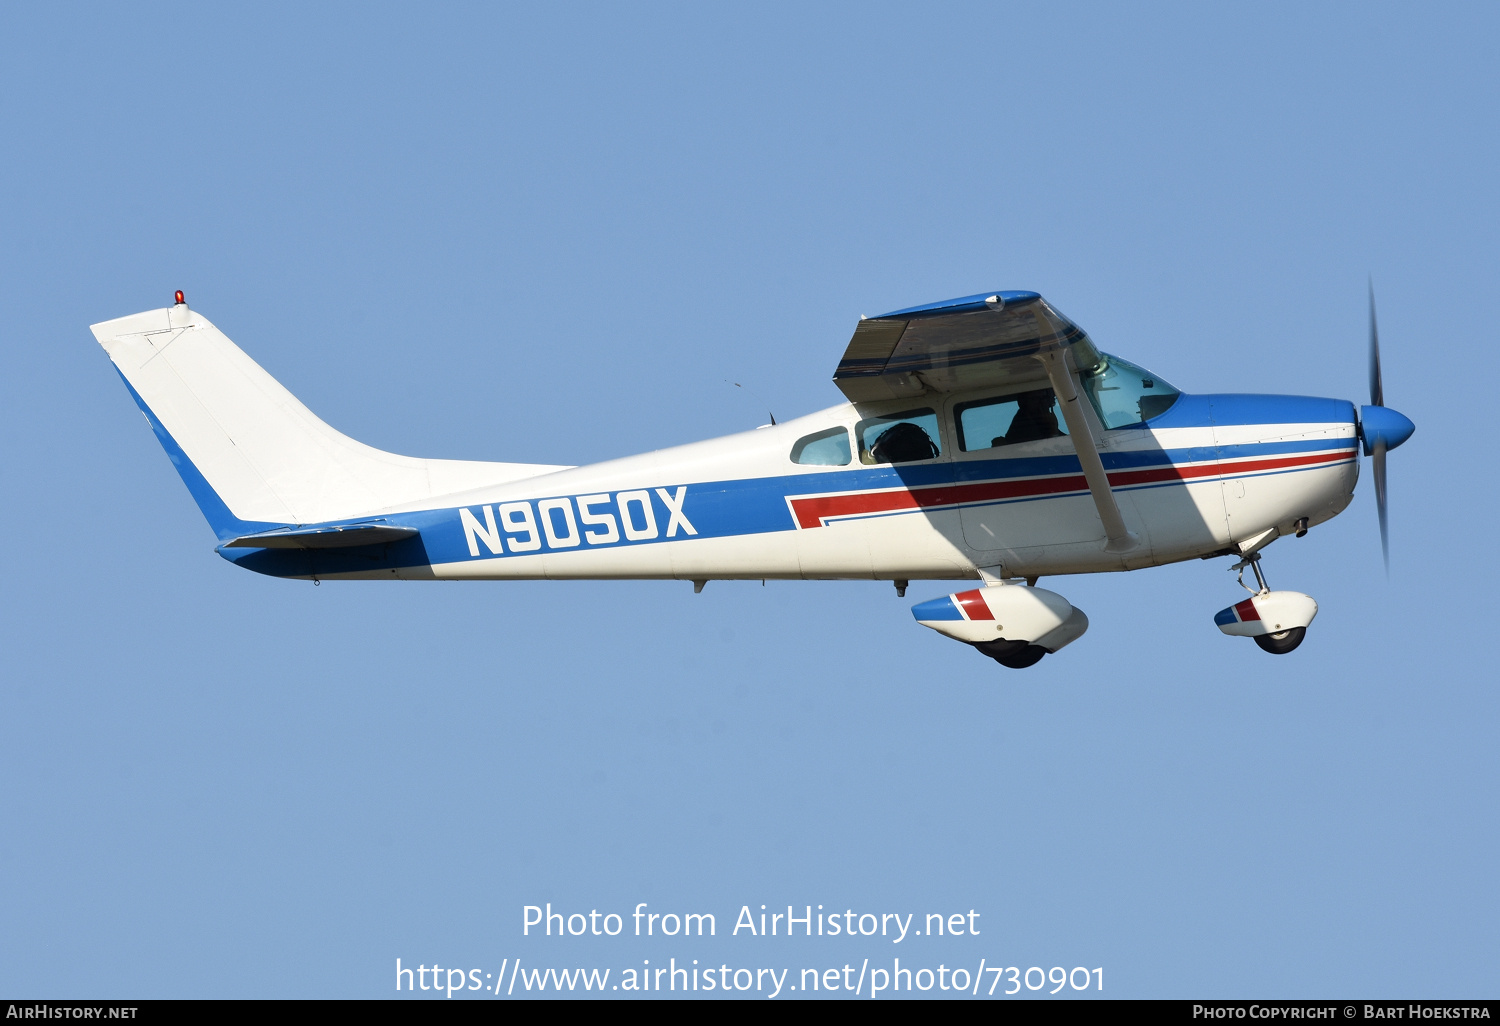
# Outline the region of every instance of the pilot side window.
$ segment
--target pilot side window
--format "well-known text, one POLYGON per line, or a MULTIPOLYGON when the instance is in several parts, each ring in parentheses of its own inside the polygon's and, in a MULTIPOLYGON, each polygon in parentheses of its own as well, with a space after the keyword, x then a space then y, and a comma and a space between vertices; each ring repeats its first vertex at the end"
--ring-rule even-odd
POLYGON ((955 409, 955 421, 960 449, 967 452, 1063 436, 1067 435, 1067 427, 1052 388, 1042 388, 1020 393, 959 404, 955 409))
POLYGON ((855 428, 860 444, 860 461, 865 464, 901 463, 932 459, 940 455, 940 437, 937 416, 932 409, 920 409, 863 420, 855 428))
POLYGON ((791 461, 795 464, 825 466, 845 466, 851 462, 852 452, 847 428, 841 426, 805 436, 795 443, 790 454, 791 461))

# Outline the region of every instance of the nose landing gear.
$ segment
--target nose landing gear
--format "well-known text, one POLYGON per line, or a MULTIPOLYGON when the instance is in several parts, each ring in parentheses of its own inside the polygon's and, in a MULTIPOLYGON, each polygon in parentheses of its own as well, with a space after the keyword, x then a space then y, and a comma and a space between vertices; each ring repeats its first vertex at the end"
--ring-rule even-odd
POLYGON ((1295 591, 1270 591, 1259 566, 1260 554, 1254 551, 1229 569, 1239 571, 1238 583, 1249 592, 1251 597, 1215 614, 1215 623, 1225 635, 1251 637, 1262 650, 1272 654, 1286 654, 1297 648, 1305 637, 1307 628, 1318 612, 1317 603, 1309 596, 1295 591), (1252 588, 1242 580, 1245 568, 1251 569, 1259 589, 1252 588))

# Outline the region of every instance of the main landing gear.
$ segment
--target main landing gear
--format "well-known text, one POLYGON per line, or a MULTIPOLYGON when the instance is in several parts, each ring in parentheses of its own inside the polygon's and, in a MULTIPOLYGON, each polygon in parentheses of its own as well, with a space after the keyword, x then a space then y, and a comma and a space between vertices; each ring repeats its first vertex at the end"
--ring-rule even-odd
POLYGON ((1008 668, 1026 669, 1080 637, 1086 631, 1089 619, 1062 596, 1045 589, 991 579, 982 587, 917 604, 911 611, 919 623, 957 641, 964 642, 1008 668))
POLYGON ((1251 637, 1262 650, 1272 654, 1286 654, 1296 649, 1304 639, 1308 627, 1318 612, 1317 603, 1309 596, 1295 591, 1270 591, 1259 565, 1260 552, 1253 552, 1229 569, 1239 571, 1238 583, 1249 592, 1251 597, 1215 614, 1215 622, 1225 635, 1251 637), (1243 581, 1243 573, 1247 567, 1252 571, 1259 589, 1252 588, 1243 581))

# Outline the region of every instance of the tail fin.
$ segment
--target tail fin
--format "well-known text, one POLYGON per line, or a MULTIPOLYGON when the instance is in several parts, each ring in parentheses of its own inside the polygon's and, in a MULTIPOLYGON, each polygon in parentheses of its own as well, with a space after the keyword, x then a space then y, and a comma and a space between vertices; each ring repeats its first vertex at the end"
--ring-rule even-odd
POLYGON ((345 436, 319 419, 205 318, 181 304, 96 324, 90 328, 121 374, 220 539, 273 525, 306 524, 353 518, 462 491, 539 475, 564 468, 544 465, 417 459, 380 451, 345 436))

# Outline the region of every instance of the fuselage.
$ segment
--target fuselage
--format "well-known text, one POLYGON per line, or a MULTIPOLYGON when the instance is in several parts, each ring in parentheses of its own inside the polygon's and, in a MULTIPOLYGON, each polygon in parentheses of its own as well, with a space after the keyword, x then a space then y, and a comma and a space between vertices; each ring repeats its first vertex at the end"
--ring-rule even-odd
POLYGON ((725 437, 465 491, 422 503, 374 511, 351 522, 377 521, 417 529, 418 536, 386 544, 334 549, 219 549, 222 555, 243 567, 276 576, 327 579, 964 579, 987 575, 1018 577, 1129 570, 1229 552, 1271 531, 1286 534, 1323 523, 1348 506, 1359 474, 1355 408, 1348 401, 1290 396, 1179 394, 1174 390, 1135 422, 1114 426, 1107 396, 1086 407, 1120 513, 1139 542, 1128 551, 1110 552, 1071 440, 1063 433, 1007 443, 980 420, 1005 397, 992 389, 915 399, 843 404, 789 422, 725 437), (878 433, 904 420, 922 426, 935 453, 883 463, 878 433))

